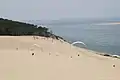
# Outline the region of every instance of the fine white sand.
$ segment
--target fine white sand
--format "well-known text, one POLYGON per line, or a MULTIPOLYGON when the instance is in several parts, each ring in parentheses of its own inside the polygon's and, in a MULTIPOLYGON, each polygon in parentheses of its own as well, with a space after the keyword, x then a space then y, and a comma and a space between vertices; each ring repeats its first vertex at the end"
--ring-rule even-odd
POLYGON ((38 39, 35 39, 31 36, 22 36, 20 37, 16 36, 9 37, 11 36, 1 36, 0 39, 0 80, 120 80, 120 59, 113 58, 109 57, 102 56, 97 54, 93 51, 82 49, 71 45, 66 42, 64 42, 57 40, 53 40, 49 38, 48 39, 43 37, 38 37, 38 39))

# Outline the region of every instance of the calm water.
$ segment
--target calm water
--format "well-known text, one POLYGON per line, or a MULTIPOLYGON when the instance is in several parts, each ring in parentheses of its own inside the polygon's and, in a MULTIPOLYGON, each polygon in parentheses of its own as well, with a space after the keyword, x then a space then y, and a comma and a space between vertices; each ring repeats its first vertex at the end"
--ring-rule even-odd
POLYGON ((63 37, 68 40, 73 42, 74 41, 79 41, 77 40, 84 42, 87 46, 87 48, 95 51, 104 52, 114 54, 120 55, 120 25, 100 25, 84 24, 77 24, 79 23, 71 24, 65 24, 59 23, 61 24, 55 24, 45 25, 51 28, 50 29, 54 32, 54 33, 63 37))

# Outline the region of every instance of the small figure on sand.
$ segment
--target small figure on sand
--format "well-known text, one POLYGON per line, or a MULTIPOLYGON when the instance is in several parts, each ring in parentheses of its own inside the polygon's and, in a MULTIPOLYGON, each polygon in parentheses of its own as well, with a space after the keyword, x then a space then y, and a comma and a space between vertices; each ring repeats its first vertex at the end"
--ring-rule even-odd
POLYGON ((34 41, 35 40, 35 36, 33 36, 34 41))
POLYGON ((115 67, 114 63, 113 66, 114 67, 115 67))
POLYGON ((32 57, 34 54, 35 53, 32 53, 32 57))
POLYGON ((15 49, 18 50, 18 48, 15 49))

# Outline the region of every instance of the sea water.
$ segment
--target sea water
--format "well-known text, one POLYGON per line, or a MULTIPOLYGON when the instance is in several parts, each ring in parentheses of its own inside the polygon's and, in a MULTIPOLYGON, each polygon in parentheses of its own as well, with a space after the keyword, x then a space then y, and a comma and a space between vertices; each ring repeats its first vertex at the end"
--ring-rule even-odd
POLYGON ((51 24, 45 25, 48 26, 53 32, 54 33, 60 36, 61 36, 67 40, 71 41, 71 43, 75 41, 79 41, 84 42, 87 46, 87 48, 95 51, 103 52, 113 54, 120 55, 120 25, 106 25, 94 24, 90 23, 92 24, 88 24, 74 23, 75 24, 70 23, 64 24, 66 23, 54 24, 55 23, 51 24))

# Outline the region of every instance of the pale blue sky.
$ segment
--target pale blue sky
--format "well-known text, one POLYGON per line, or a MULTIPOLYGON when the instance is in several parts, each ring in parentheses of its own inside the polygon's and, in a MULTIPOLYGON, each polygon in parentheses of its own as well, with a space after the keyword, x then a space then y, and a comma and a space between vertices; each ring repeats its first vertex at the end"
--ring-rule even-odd
POLYGON ((101 18, 116 17, 120 17, 120 0, 1 0, 0 3, 0 16, 3 17, 16 20, 33 20, 54 19, 71 18, 101 18))

